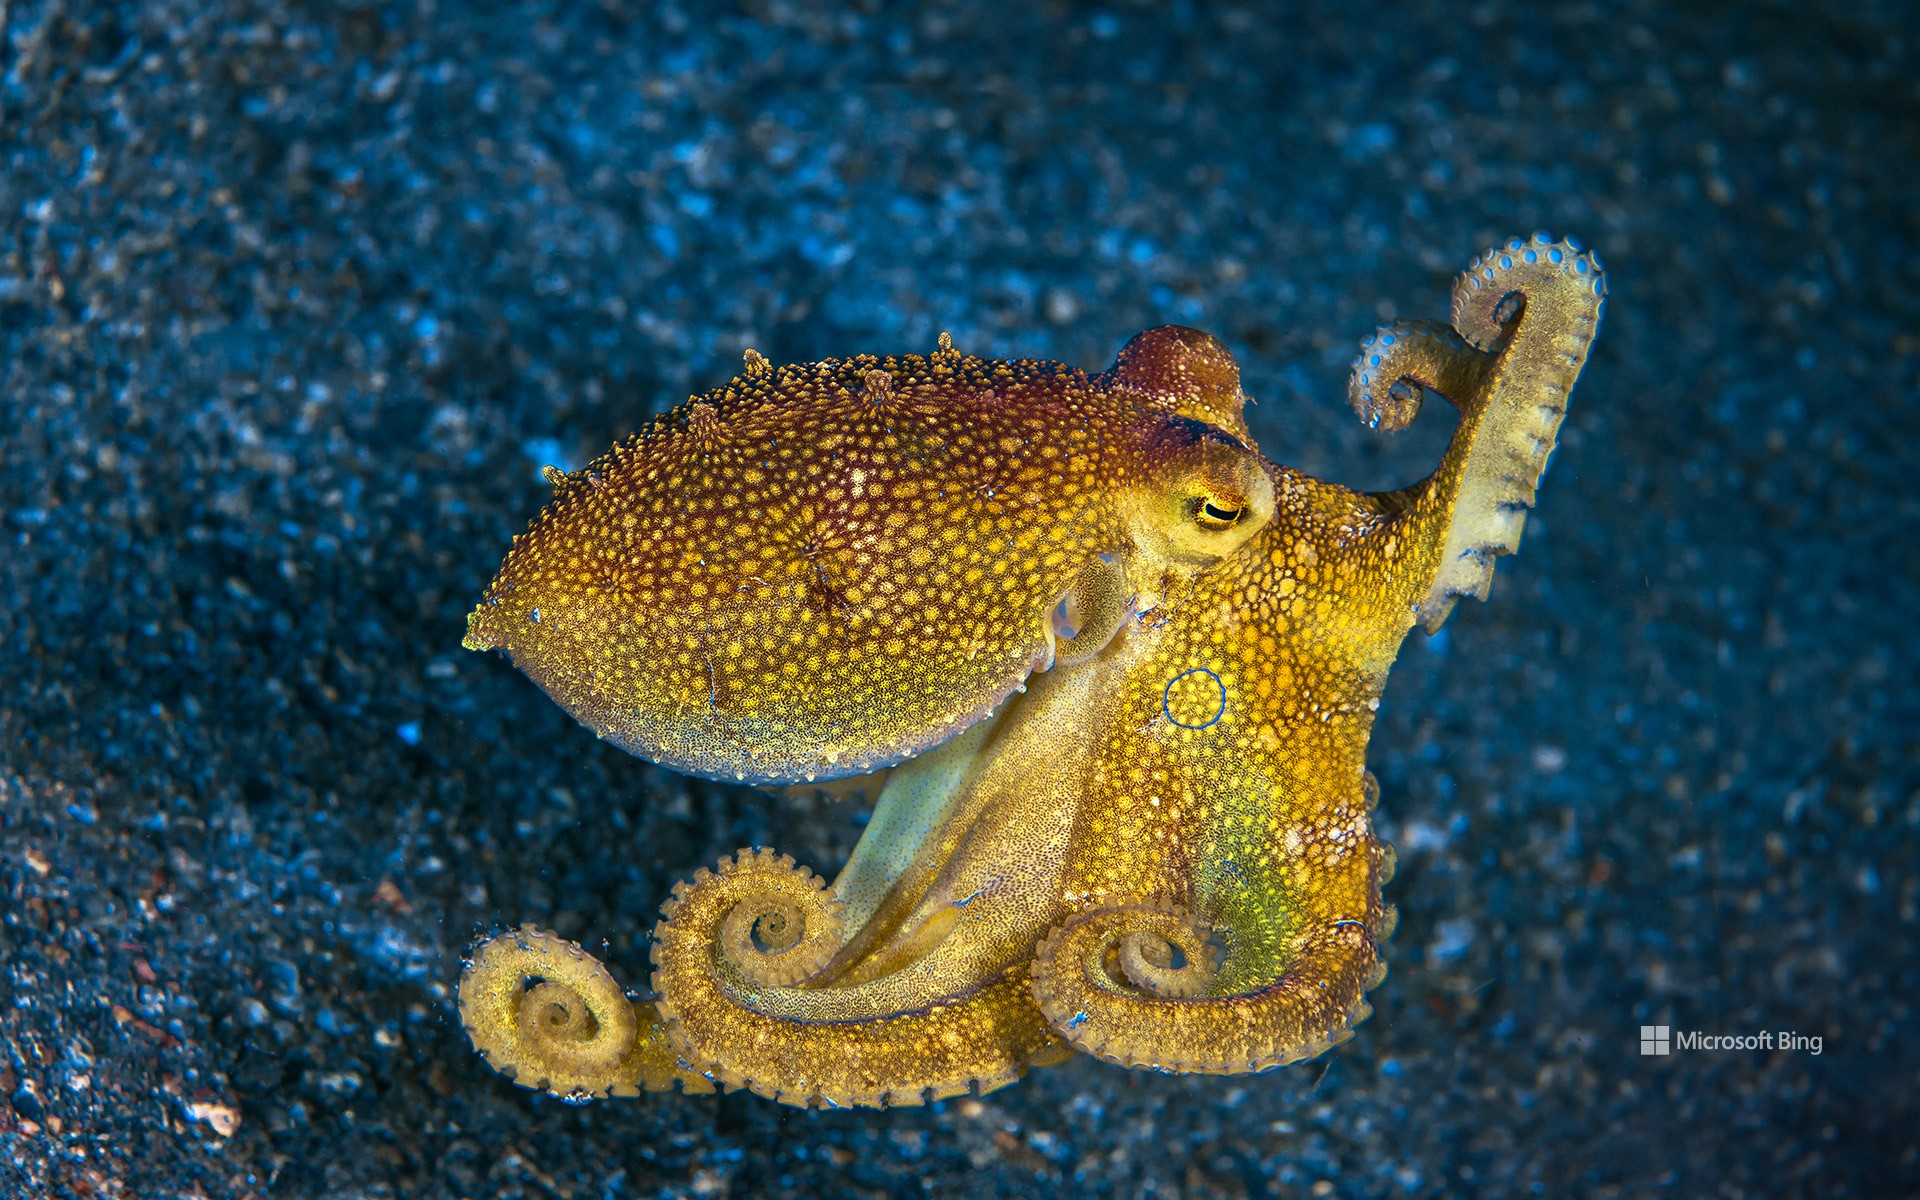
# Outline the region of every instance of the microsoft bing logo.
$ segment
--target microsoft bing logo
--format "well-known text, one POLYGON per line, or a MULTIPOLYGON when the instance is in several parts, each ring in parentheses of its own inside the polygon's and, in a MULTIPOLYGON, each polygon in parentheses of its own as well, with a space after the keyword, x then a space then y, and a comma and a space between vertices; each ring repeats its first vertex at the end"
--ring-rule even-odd
POLYGON ((1824 1051, 1824 1036, 1803 1034, 1793 1030, 1766 1030, 1742 1034, 1710 1034, 1695 1030, 1675 1030, 1667 1025, 1641 1025, 1640 1030, 1640 1055, 1645 1056, 1669 1056, 1678 1051, 1801 1051, 1817 1056, 1824 1051))

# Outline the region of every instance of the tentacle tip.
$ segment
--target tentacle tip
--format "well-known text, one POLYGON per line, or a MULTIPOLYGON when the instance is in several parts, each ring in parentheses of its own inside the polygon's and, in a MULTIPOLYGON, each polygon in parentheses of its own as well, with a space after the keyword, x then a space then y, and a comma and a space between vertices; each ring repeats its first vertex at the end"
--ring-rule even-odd
POLYGON ((1355 413, 1368 428, 1390 434, 1398 433, 1408 427, 1417 416, 1422 406, 1422 389, 1400 380, 1385 384, 1380 372, 1381 362, 1378 355, 1364 351, 1353 367, 1349 387, 1349 402, 1355 413))

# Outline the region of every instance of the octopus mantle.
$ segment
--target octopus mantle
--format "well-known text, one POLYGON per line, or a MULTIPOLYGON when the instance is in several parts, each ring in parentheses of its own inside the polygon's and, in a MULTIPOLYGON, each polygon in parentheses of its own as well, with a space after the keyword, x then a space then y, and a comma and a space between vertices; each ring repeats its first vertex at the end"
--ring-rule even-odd
POLYGON ((1377 790, 1363 762, 1375 707, 1403 638, 1415 624, 1437 630, 1460 595, 1486 595, 1495 556, 1513 552, 1603 310, 1605 282, 1593 255, 1538 234, 1477 257, 1454 289, 1451 324, 1401 322, 1365 340, 1350 383, 1353 406, 1374 427, 1404 428, 1430 390, 1461 412, 1449 450, 1428 480, 1395 492, 1361 495, 1269 462, 1251 442, 1236 363, 1209 335, 1170 327, 1142 333, 1097 377, 1054 362, 978 360, 942 343, 934 355, 834 360, 778 368, 749 350, 743 375, 653 422, 579 473, 548 472, 555 498, 514 546, 469 624, 467 647, 500 650, 596 734, 687 774, 773 786, 851 780, 875 800, 869 828, 831 885, 773 851, 748 848, 676 886, 654 934, 654 1001, 637 1003, 581 948, 528 925, 480 944, 460 983, 460 1013, 477 1049, 515 1082, 574 1098, 723 1085, 802 1105, 906 1105, 996 1087, 1078 1050, 1125 1066, 1212 1073, 1257 1072, 1318 1054, 1348 1037, 1387 970, 1377 951, 1395 922, 1381 895, 1395 862, 1370 821, 1377 790))

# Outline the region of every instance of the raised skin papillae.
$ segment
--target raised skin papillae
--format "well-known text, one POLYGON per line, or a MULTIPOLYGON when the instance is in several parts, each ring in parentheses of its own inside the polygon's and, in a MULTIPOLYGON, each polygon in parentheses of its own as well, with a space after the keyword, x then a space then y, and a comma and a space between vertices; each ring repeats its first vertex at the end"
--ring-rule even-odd
POLYGON ((851 778, 877 800, 866 834, 832 886, 770 851, 746 850, 677 888, 654 937, 656 1004, 633 1004, 577 946, 527 928, 482 944, 461 986, 461 1011, 477 1047, 518 1082, 577 1097, 668 1087, 743 1087, 792 1104, 905 1104, 998 1086, 1077 1049, 1125 1065, 1222 1074, 1262 1070, 1324 1052, 1366 1015, 1395 913, 1380 899, 1394 856, 1374 835, 1365 747, 1388 669, 1412 626, 1437 629, 1459 595, 1485 595, 1495 557, 1513 551, 1604 306, 1605 281, 1592 255, 1539 234, 1484 253, 1456 285, 1451 325, 1403 322, 1369 337, 1354 370, 1351 399, 1364 420, 1393 431, 1414 419, 1424 387, 1461 410, 1451 448, 1428 480, 1393 493, 1357 494, 1270 463, 1250 442, 1234 360, 1208 335, 1168 327, 1141 334, 1097 377, 1055 363, 982 361, 954 351, 776 367, 749 351, 743 375, 662 418, 577 474, 555 473, 556 498, 512 550, 469 625, 468 646, 500 649, 596 733, 684 772, 777 785, 851 778))

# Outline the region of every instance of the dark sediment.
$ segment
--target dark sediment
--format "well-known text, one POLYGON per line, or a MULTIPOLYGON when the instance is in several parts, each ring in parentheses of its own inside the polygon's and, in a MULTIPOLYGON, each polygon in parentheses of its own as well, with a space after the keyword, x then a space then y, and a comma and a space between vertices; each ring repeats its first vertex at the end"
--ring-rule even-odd
POLYGON ((1914 1195, 1920 906, 1920 650, 1920 487, 1920 60, 1907 6, 1339 6, 1290 11, 972 5, 829 18, 777 3, 722 17, 645 5, 0 3, 0 906, 0 1196, 1183 1195, 1914 1195), (597 743, 501 661, 459 651, 464 613, 543 496, 542 463, 577 466, 652 413, 734 373, 748 345, 779 361, 930 349, 943 328, 970 352, 1105 365, 1129 334, 1169 320, 1214 331, 1241 357, 1256 436, 1275 459, 1363 487, 1404 483, 1438 459, 1443 419, 1384 442, 1354 422, 1341 393, 1357 339, 1393 316, 1441 317, 1453 274, 1492 238, 1542 227, 1582 237, 1606 258, 1615 297, 1521 555, 1435 639, 1409 642, 1373 740, 1402 919, 1373 1021, 1323 1061, 1256 1078, 1166 1078, 1076 1061, 979 1100, 897 1112, 801 1113, 742 1096, 563 1107, 488 1073, 452 1020, 449 990, 474 935, 528 919, 585 940, 636 986, 646 982, 646 935, 672 882, 743 844, 771 844, 831 871, 860 832, 854 809, 683 780, 597 743), (1641 1057, 1639 1027, 1820 1036, 1823 1051, 1697 1051, 1641 1057))

